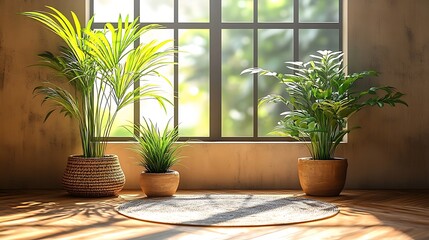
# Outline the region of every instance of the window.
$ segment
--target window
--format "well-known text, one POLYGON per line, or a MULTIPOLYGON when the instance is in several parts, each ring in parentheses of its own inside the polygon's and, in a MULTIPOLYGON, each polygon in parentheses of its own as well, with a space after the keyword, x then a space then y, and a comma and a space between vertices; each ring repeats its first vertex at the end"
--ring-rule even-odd
MULTIPOLYGON (((137 44, 154 39, 174 39, 174 45, 180 50, 176 57, 178 64, 162 70, 171 80, 173 87, 167 95, 174 103, 165 114, 154 102, 144 101, 125 111, 117 121, 116 126, 126 124, 130 121, 139 122, 142 115, 164 124, 173 115, 175 125, 179 124, 179 133, 181 137, 186 138, 216 141, 220 140, 235 141, 273 141, 286 139, 267 135, 280 119, 280 113, 284 111, 283 106, 272 104, 258 107, 258 99, 270 93, 282 93, 282 86, 274 79, 248 75, 240 75, 241 70, 256 66, 280 72, 286 72, 284 61, 306 61, 305 57, 319 49, 342 50, 342 0, 147 0, 143 1, 135 0, 91 0, 90 13, 95 15, 95 27, 101 28, 105 22, 115 22, 119 13, 134 18, 139 17, 142 25, 156 23, 163 25, 166 29, 156 30, 152 36, 145 35, 137 44)), ((117 126, 112 133, 113 139, 122 139, 130 135, 117 126)), ((166 89, 172 88, 166 83, 166 89)))

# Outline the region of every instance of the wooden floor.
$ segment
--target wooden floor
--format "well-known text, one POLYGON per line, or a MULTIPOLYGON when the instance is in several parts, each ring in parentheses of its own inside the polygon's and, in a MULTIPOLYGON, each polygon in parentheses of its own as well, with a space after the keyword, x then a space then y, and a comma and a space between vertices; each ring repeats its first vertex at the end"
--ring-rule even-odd
MULTIPOLYGON (((341 196, 330 198, 312 198, 337 204, 340 209, 340 213, 332 218, 313 222, 291 225, 256 227, 200 227, 180 226, 152 223, 130 219, 116 213, 113 208, 120 203, 125 201, 143 197, 140 191, 125 191, 117 198, 111 198, 91 199, 70 197, 62 191, 0 191, 0 239, 144 239, 193 239, 197 240, 216 239, 386 239, 429 239, 429 190, 413 191, 361 191, 354 190, 344 191, 341 196)), ((265 194, 287 194, 302 195, 301 191, 182 191, 177 194, 202 193, 222 194, 226 193, 265 194)))

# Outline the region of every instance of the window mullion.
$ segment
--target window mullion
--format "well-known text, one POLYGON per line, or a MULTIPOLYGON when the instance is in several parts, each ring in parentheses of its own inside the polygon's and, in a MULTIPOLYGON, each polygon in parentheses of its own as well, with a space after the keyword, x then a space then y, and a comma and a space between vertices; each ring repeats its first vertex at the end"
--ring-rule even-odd
MULTIPOLYGON (((179 95, 179 68, 178 55, 177 51, 174 55, 174 60, 177 64, 174 65, 173 75, 173 92, 174 96, 173 103, 174 112, 173 114, 174 118, 173 123, 174 121, 174 127, 177 127, 179 123, 179 99, 178 101, 179 95)), ((179 0, 174 0, 174 25, 173 29, 174 33, 174 47, 175 49, 179 49, 179 39, 178 32, 179 30, 177 26, 178 26, 178 4, 179 0)))
MULTIPOLYGON (((258 119, 259 121, 258 114, 258 76, 257 74, 253 74, 253 137, 256 139, 258 136, 258 119)), ((253 66, 259 66, 258 59, 258 28, 253 27, 253 38, 254 42, 253 49, 253 66)), ((254 0, 253 11, 253 22, 257 27, 258 19, 258 0, 254 0)))
POLYGON ((210 20, 211 26, 209 30, 209 39, 210 43, 209 58, 210 73, 209 86, 210 101, 209 105, 210 107, 209 111, 210 117, 209 115, 210 120, 209 124, 210 130, 210 138, 214 140, 220 140, 222 136, 222 88, 221 84, 222 80, 222 54, 221 44, 222 40, 221 35, 221 1, 210 1, 210 20))
MULTIPOLYGON (((140 124, 140 101, 135 101, 134 104, 134 122, 135 126, 139 126, 140 124)), ((140 1, 138 0, 134 0, 134 17, 140 16, 140 1)), ((137 48, 139 45, 141 41, 140 37, 139 40, 138 38, 134 43, 134 48, 137 48)), ((134 81, 134 89, 138 89, 140 86, 140 81, 136 81, 135 83, 134 81)), ((139 134, 138 130, 134 128, 134 133, 137 137, 139 134)))
POLYGON ((342 42, 343 36, 343 28, 344 30, 343 21, 343 0, 339 0, 339 23, 338 21, 339 27, 338 26, 339 32, 339 50, 342 51, 343 51, 343 40, 342 42))
POLYGON ((293 7, 294 5, 293 14, 293 25, 294 23, 293 32, 293 55, 294 61, 299 61, 299 0, 294 0, 294 2, 293 7))

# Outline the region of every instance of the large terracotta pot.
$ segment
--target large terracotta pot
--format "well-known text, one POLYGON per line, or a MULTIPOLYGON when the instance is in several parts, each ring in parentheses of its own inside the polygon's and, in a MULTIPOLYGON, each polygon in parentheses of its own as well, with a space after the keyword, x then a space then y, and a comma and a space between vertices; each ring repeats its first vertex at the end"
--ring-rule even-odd
POLYGON ((165 173, 148 173, 144 171, 140 175, 140 186, 143 192, 149 197, 166 197, 174 195, 177 190, 179 184, 180 176, 177 171, 172 170, 165 173))
POLYGON ((122 190, 125 183, 125 177, 120 165, 117 155, 110 155, 100 158, 87 158, 77 155, 73 155, 68 158, 67 166, 63 176, 63 185, 66 191, 72 195, 84 197, 98 197, 117 196, 119 191, 122 190))
POLYGON ((348 164, 346 159, 340 158, 336 158, 332 160, 314 160, 311 158, 298 158, 298 171, 300 184, 303 190, 307 195, 318 196, 338 196, 341 192, 343 190, 346 178, 347 168, 348 164))

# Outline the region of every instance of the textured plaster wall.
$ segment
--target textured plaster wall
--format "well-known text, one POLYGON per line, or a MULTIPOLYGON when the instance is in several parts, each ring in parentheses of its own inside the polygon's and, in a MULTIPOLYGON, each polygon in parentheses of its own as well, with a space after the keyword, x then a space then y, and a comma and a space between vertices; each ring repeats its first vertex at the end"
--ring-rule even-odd
POLYGON ((429 0, 349 0, 349 42, 349 71, 358 71, 370 68, 379 71, 381 76, 371 81, 378 84, 393 85, 408 95, 405 98, 409 105, 409 108, 402 107, 379 109, 375 108, 362 111, 351 121, 351 125, 356 124, 364 127, 350 135, 349 142, 346 148, 346 154, 350 159, 350 172, 347 185, 354 188, 429 188, 429 86, 429 33, 427 25, 429 21, 429 0))
MULTIPOLYGON (((349 158, 349 169, 346 187, 375 189, 388 188, 429 188, 429 138, 429 111, 427 105, 429 101, 429 83, 426 77, 429 73, 429 32, 426 25, 429 20, 429 0, 348 0, 348 62, 350 71, 374 69, 381 73, 380 77, 365 81, 363 85, 373 82, 377 84, 387 84, 395 86, 407 94, 406 99, 410 106, 384 109, 368 109, 359 113, 350 122, 350 126, 359 125, 363 128, 350 134, 348 143, 341 145, 337 155, 349 158)), ((45 50, 55 50, 59 40, 51 33, 38 24, 16 13, 24 11, 42 9, 44 5, 51 5, 63 10, 73 10, 83 17, 85 10, 85 1, 0 0, 0 183, 0 189, 27 188, 59 188, 62 174, 68 154, 80 152, 76 125, 70 120, 57 115, 43 124, 43 118, 47 108, 40 106, 40 98, 32 97, 32 89, 43 80, 54 78, 48 71, 28 66, 38 61, 35 54, 45 50)), ((296 158, 308 155, 304 145, 297 143, 192 143, 182 154, 187 156, 176 169, 181 172, 181 189, 299 189, 296 169, 296 158)), ((113 143, 108 146, 108 152, 118 154, 127 179, 126 189, 138 188, 138 175, 142 169, 134 164, 137 160, 128 143, 113 143)))
POLYGON ((18 14, 24 11, 43 10, 45 5, 51 5, 63 11, 76 11, 83 19, 85 7, 84 1, 68 0, 64 1, 24 0, 13 1, 7 0, 0 0, 0 188, 50 188, 60 186, 60 180, 66 164, 64 160, 70 153, 78 150, 78 130, 71 120, 57 116, 43 124, 44 116, 48 108, 40 106, 40 98, 33 98, 32 89, 44 80, 56 78, 48 70, 29 66, 38 62, 37 53, 47 50, 55 51, 60 42, 54 35, 34 21, 18 14))

